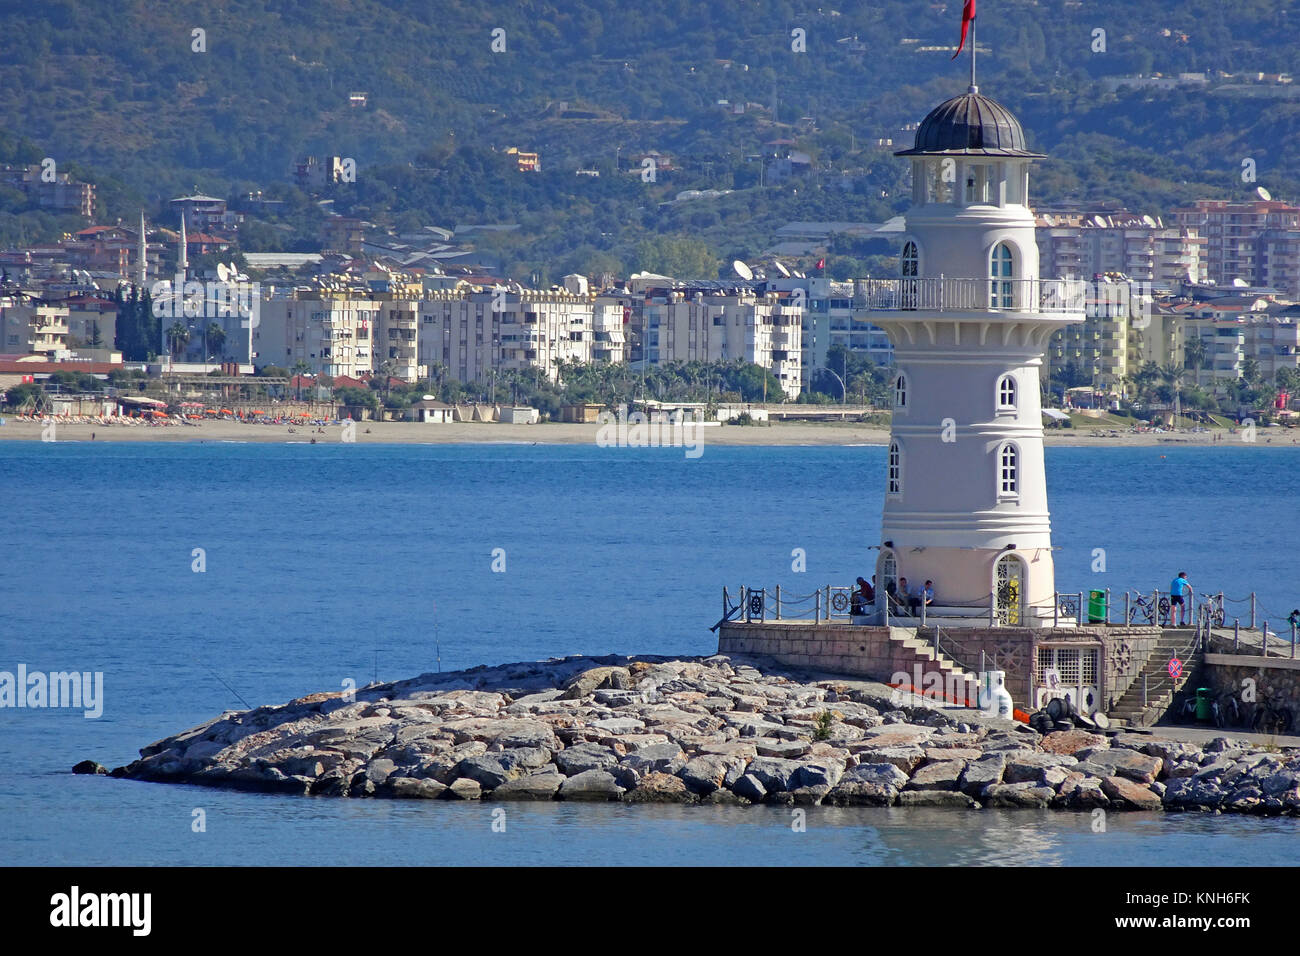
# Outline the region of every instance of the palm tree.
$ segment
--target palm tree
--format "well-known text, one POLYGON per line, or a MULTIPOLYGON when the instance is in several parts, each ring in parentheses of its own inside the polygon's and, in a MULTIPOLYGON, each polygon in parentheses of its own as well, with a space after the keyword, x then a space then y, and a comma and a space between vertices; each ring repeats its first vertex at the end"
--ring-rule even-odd
POLYGON ((227 335, 224 329, 218 322, 211 322, 204 332, 205 343, 208 354, 220 356, 223 351, 227 335))
POLYGON ((178 358, 178 353, 182 353, 187 346, 191 336, 189 328, 183 323, 178 320, 167 330, 167 336, 173 359, 178 358))
POLYGON ((310 370, 310 365, 300 358, 290 370, 293 378, 297 379, 296 390, 296 401, 301 401, 301 378, 306 372, 310 370))
POLYGON ((1184 346, 1184 365, 1194 371, 1194 383, 1199 385, 1199 371, 1207 367, 1208 350, 1203 338, 1196 334, 1188 338, 1184 346))

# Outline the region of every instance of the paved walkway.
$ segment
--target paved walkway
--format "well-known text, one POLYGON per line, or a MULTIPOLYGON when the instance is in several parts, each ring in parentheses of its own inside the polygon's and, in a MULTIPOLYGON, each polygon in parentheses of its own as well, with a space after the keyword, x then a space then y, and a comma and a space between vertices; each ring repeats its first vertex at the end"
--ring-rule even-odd
POLYGON ((1289 748, 1300 748, 1300 735, 1279 736, 1258 733, 1232 728, 1201 727, 1192 725, 1159 724, 1148 728, 1125 728, 1123 732, 1149 733, 1153 736, 1191 743, 1204 744, 1218 737, 1225 737, 1234 741, 1244 741, 1256 745, 1272 745, 1289 748))

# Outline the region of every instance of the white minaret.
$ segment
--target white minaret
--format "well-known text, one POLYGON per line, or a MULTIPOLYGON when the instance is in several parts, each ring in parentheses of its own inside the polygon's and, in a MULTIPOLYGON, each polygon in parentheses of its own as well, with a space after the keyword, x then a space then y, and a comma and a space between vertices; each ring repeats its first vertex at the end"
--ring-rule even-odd
POLYGON ((144 289, 147 282, 147 245, 144 214, 142 209, 140 215, 140 233, 138 249, 138 288, 144 289))
POLYGON ((1060 327, 1084 320, 1082 283, 1039 279, 1034 217, 1028 203, 1028 168, 1040 154, 1029 151, 1017 118, 972 85, 969 92, 940 104, 919 126, 913 148, 896 154, 912 160, 913 206, 907 214, 899 278, 861 282, 872 322, 886 330, 894 346, 897 373, 877 575, 878 589, 904 575, 913 591, 933 579, 936 607, 965 606, 976 621, 989 619, 991 602, 1000 624, 1038 626, 1052 623, 1055 586, 1043 452, 1039 370, 1048 339, 1060 327))
POLYGON ((182 210, 181 221, 180 240, 177 272, 183 280, 187 278, 188 270, 187 247, 187 240, 185 218, 184 212, 182 210))

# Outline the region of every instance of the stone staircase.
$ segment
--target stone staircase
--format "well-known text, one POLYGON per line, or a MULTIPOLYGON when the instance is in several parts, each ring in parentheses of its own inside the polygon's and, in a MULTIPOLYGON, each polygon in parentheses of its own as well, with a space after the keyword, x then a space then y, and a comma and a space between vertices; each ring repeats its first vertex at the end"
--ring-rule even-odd
MULTIPOLYGON (((894 650, 891 656, 898 671, 913 673, 915 666, 919 664, 923 675, 937 672, 942 678, 946 701, 964 706, 978 706, 979 681, 977 677, 968 673, 958 664, 936 650, 932 642, 917 636, 916 628, 890 626, 889 631, 889 640, 894 650)), ((915 686, 914 691, 924 694, 925 686, 915 686)))
POLYGON ((1129 688, 1106 714, 1112 723, 1121 726, 1148 726, 1157 722, 1166 712, 1176 696, 1188 683, 1200 668, 1203 660, 1203 651, 1199 649, 1193 654, 1188 648, 1193 644, 1194 632, 1191 628, 1179 629, 1165 629, 1129 688), (1181 675, 1177 680, 1171 679, 1167 669, 1169 660, 1177 655, 1183 664, 1181 675), (1144 705, 1144 676, 1147 689, 1147 699, 1144 705))

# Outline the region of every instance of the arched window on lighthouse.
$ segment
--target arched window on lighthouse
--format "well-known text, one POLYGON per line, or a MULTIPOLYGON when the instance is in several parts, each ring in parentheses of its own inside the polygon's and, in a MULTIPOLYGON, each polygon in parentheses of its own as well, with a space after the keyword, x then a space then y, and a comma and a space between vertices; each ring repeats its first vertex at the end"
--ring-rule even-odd
POLYGON ((902 480, 902 457, 901 448, 898 442, 894 441, 889 445, 887 476, 887 494, 892 495, 900 495, 902 480))
POLYGON ((1001 446, 998 455, 998 494, 999 498, 1018 497, 1019 493, 1019 454, 1017 446, 1012 443, 1007 443, 1001 446))
POLYGON ((904 410, 907 408, 908 389, 906 376, 900 371, 895 378, 894 387, 894 405, 895 409, 904 410))
POLYGON ((1017 388, 1015 379, 1010 375, 1005 375, 998 380, 997 407, 998 412, 1015 411, 1017 407, 1017 388))
POLYGON ((993 249, 990 262, 990 309, 1009 309, 1014 307, 1014 257, 1011 247, 1005 242, 999 242, 993 249))
POLYGON ((897 585, 897 562, 894 552, 887 548, 882 548, 877 573, 877 593, 886 592, 891 585, 897 585))
POLYGON ((903 246, 900 261, 902 277, 900 295, 902 308, 913 310, 917 308, 918 304, 919 251, 916 242, 908 240, 903 246))

